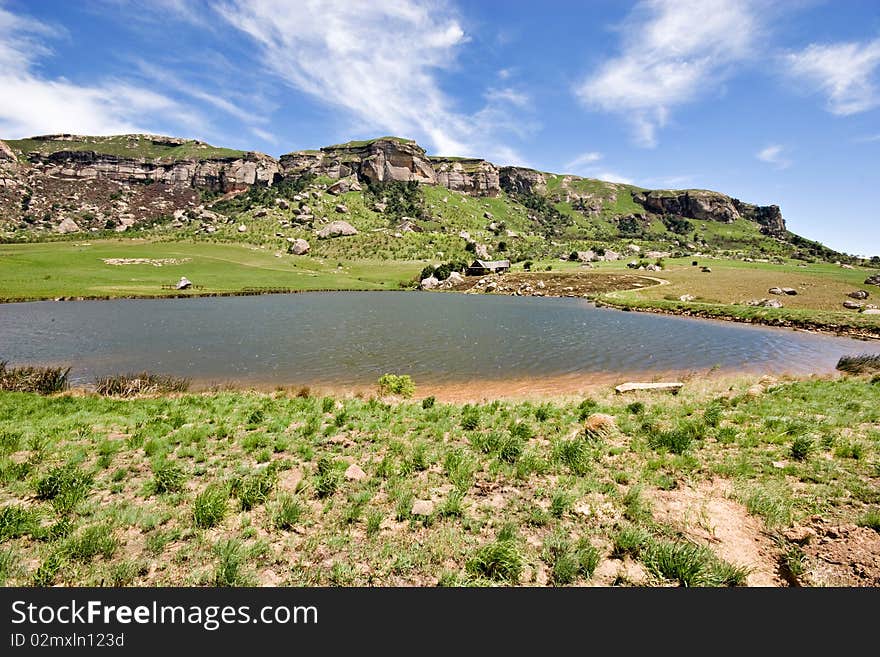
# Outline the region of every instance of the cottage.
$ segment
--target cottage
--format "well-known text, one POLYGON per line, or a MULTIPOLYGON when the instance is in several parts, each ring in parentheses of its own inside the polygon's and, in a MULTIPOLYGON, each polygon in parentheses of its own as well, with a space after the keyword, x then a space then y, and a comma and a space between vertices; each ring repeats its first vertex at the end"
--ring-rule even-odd
POLYGON ((467 275, 472 276, 481 276, 489 274, 494 274, 507 272, 510 268, 510 261, 506 260, 490 261, 477 259, 467 269, 467 275))

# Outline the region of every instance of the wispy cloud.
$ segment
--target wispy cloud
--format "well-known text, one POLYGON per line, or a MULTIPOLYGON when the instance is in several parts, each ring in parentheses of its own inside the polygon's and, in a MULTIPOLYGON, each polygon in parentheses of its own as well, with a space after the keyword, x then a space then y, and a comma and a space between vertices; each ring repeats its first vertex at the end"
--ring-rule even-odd
POLYGON ((853 140, 857 143, 867 143, 880 142, 880 134, 873 135, 869 135, 860 137, 853 140))
POLYGON ((441 89, 437 73, 453 66, 460 49, 469 39, 453 8, 435 0, 387 0, 383 2, 352 2, 348 0, 301 0, 292 12, 286 0, 228 0, 216 9, 229 24, 250 36, 259 46, 261 63, 290 86, 346 113, 350 126, 355 124, 366 130, 387 131, 428 141, 435 151, 446 154, 481 155, 500 160, 522 160, 500 134, 504 127, 522 122, 507 120, 510 105, 522 107, 526 97, 511 90, 487 90, 485 108, 470 114, 457 110, 452 99, 441 89))
POLYGON ((575 88, 576 95, 586 106, 608 112, 623 114, 631 122, 635 141, 646 148, 657 145, 657 130, 668 123, 671 108, 694 100, 716 87, 728 74, 732 65, 749 57, 761 26, 749 0, 645 0, 639 3, 621 27, 622 41, 620 54, 607 60, 575 88))
POLYGON ((146 131, 148 122, 143 118, 161 116, 164 122, 195 126, 200 122, 196 113, 164 95, 120 79, 108 79, 91 85, 80 85, 63 78, 50 79, 37 73, 37 62, 53 53, 47 44, 54 38, 63 37, 65 33, 61 28, 12 13, 0 3, 0 136, 19 137, 52 132, 78 132, 92 134, 107 134, 146 131))
POLYGON ((792 163, 784 154, 785 149, 782 145, 776 144, 771 144, 757 152, 755 156, 758 160, 772 165, 779 169, 784 169, 789 167, 792 163))
POLYGON ((785 55, 784 60, 791 75, 808 82, 827 97, 827 108, 831 113, 844 116, 863 112, 880 106, 880 91, 877 87, 880 67, 880 38, 865 42, 849 42, 829 44, 813 44, 801 51, 785 55))
POLYGON ((599 152, 592 151, 580 154, 568 162, 564 166, 567 171, 574 171, 584 166, 585 165, 592 164, 602 159, 603 155, 599 152))
POLYGON ((610 170, 599 170, 594 175, 588 176, 594 178, 605 181, 626 184, 634 184, 634 181, 630 178, 610 170))

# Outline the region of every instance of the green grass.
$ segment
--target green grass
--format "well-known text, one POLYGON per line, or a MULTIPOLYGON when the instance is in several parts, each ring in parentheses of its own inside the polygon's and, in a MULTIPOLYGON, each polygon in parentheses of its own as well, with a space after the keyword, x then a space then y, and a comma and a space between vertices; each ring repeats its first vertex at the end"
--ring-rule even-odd
POLYGON ((313 258, 274 257, 273 251, 239 244, 226 244, 112 239, 81 242, 55 242, 32 244, 0 245, 0 285, 3 300, 49 299, 63 297, 108 298, 134 296, 153 297, 184 295, 241 293, 250 290, 286 290, 295 291, 349 289, 356 290, 393 290, 413 277, 423 267, 419 263, 350 261, 339 269, 335 260, 331 262, 313 258), (171 259, 186 262, 158 267, 148 264, 126 265, 107 265, 103 259, 144 258, 155 260, 171 259), (166 290, 162 286, 175 284, 184 275, 201 288, 187 291, 166 290))
MULTIPOLYGON (((745 579, 743 567, 720 560, 724 536, 698 540, 713 524, 696 507, 669 525, 665 500, 702 491, 754 516, 755 540, 767 541, 761 564, 773 572, 787 550, 767 538, 818 514, 831 526, 857 523, 877 527, 880 387, 863 378, 783 380, 759 398, 745 395, 753 376, 719 381, 689 381, 678 396, 622 398, 609 388, 592 390, 588 404, 581 398, 485 400, 478 405, 445 402, 441 393, 425 408, 419 398, 390 401, 376 397, 299 395, 297 390, 181 393, 123 398, 84 394, 0 393, 0 575, 7 585, 245 585, 559 585, 633 583, 618 571, 634 560, 644 568, 646 585, 740 585, 745 579), (604 440, 584 437, 582 413, 601 412, 614 418, 618 429, 604 440), (679 431, 692 439, 683 454, 650 446, 654 432, 679 431), (801 436, 812 440, 808 458, 792 458, 793 445, 801 436), (431 500, 435 508, 429 516, 411 516, 414 500, 431 500), (367 477, 351 481, 342 474, 351 462, 360 465, 367 477)), ((797 579, 808 584, 809 568, 797 579)))
POLYGON ((172 160, 193 159, 203 160, 214 158, 241 157, 246 151, 215 147, 192 139, 179 144, 156 143, 146 135, 135 134, 100 137, 89 136, 74 140, 44 140, 36 139, 4 140, 12 149, 20 151, 25 155, 31 152, 37 152, 46 155, 61 151, 94 151, 98 153, 123 157, 172 160))

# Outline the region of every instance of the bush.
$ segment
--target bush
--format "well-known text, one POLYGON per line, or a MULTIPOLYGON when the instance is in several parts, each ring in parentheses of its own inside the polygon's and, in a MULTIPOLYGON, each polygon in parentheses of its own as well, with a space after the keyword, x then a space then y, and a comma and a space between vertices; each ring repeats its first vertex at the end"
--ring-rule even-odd
POLYGON ((415 384, 409 375, 398 375, 387 373, 379 378, 378 383, 379 393, 383 395, 392 394, 408 398, 412 397, 415 392, 415 384))
POLYGON ((50 394, 65 391, 69 386, 68 376, 71 368, 43 367, 27 367, 9 368, 6 361, 0 361, 0 390, 19 392, 35 392, 41 394, 50 394))
POLYGON ((842 356, 836 365, 836 369, 852 374, 863 374, 876 372, 880 372, 880 354, 863 354, 856 356, 842 356))
POLYGON ((422 408, 426 410, 433 408, 435 404, 436 400, 434 396, 430 396, 422 399, 422 408))
POLYGON ((120 374, 95 378, 95 390, 99 395, 129 397, 141 394, 155 394, 160 393, 183 392, 188 391, 190 384, 189 379, 169 375, 155 374, 147 372, 120 374))

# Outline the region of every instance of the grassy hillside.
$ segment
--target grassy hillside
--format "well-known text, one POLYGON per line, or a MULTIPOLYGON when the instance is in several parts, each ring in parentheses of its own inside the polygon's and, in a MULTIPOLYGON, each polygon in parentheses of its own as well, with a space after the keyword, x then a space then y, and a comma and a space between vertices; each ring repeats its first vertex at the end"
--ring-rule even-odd
POLYGON ((161 296, 179 292, 161 288, 175 283, 184 275, 200 288, 179 293, 232 293, 254 288, 293 290, 349 289, 357 290, 398 289, 400 283, 411 279, 424 266, 420 263, 347 260, 340 268, 337 262, 319 258, 293 259, 289 256, 277 257, 269 250, 248 245, 177 242, 160 243, 144 240, 98 240, 91 242, 65 242, 0 246, 0 293, 5 301, 62 297, 161 296), (126 264, 109 264, 104 260, 117 261, 136 261, 126 264))
POLYGON ((670 586, 797 585, 876 586, 880 577, 875 555, 880 547, 880 382, 854 378, 841 380, 689 382, 677 397, 645 394, 622 398, 604 389, 587 398, 522 401, 485 400, 468 405, 375 398, 335 398, 283 391, 270 394, 235 392, 131 399, 0 393, 0 585, 358 585, 565 585, 670 586))
POLYGON ((175 140, 158 137, 154 139, 151 135, 132 134, 102 137, 86 136, 75 136, 71 139, 43 139, 35 138, 16 140, 4 140, 12 149, 18 151, 24 156, 31 152, 37 152, 46 155, 61 151, 93 151, 98 153, 123 157, 154 159, 201 159, 235 157, 243 155, 246 151, 217 147, 195 140, 185 140, 181 143, 170 143, 175 140))

